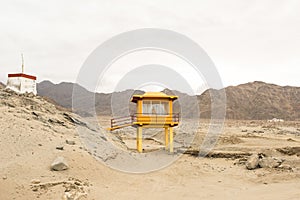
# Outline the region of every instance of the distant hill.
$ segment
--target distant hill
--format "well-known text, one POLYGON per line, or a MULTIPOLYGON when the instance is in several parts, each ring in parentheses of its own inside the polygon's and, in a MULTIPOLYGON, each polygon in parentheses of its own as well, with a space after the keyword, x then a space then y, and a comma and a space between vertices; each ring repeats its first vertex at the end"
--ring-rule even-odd
POLYGON ((226 87, 227 103, 227 117, 235 119, 265 119, 280 118, 290 120, 300 119, 300 87, 283 86, 279 86, 274 84, 268 84, 263 82, 255 81, 257 82, 248 83, 237 86, 226 87))
MULTIPOLYGON (((277 118, 281 118, 287 120, 293 120, 300 119, 300 87, 280 86, 257 81, 236 86, 232 86, 225 88, 227 98, 226 107, 226 119, 238 119, 259 120, 277 118)), ((95 93, 95 104, 97 115, 111 115, 111 99, 114 99, 115 111, 121 116, 126 114, 129 112, 123 108, 129 104, 130 112, 133 113, 135 109, 135 104, 129 103, 130 98, 133 93, 143 93, 143 91, 126 90, 122 92, 116 92, 107 94, 99 93, 95 93)), ((68 108, 72 108, 72 95, 73 87, 79 87, 82 96, 94 95, 94 93, 88 91, 80 86, 70 83, 66 83, 54 84, 49 81, 44 81, 38 84, 38 94, 52 99, 61 106, 68 108)), ((191 96, 178 91, 172 91, 167 89, 163 91, 168 94, 175 94, 179 96, 180 101, 184 106, 183 108, 192 116, 196 116, 197 106, 200 108, 201 118, 210 118, 211 108, 211 103, 210 94, 213 93, 218 95, 219 90, 210 89, 198 96, 191 96), (199 104, 197 105, 189 103, 193 100, 197 100, 199 104)), ((175 104, 175 112, 180 111, 179 102, 178 100, 175 104)), ((90 112, 88 108, 76 112, 90 112)))
MULTIPOLYGON (((128 113, 128 111, 123 109, 124 107, 124 103, 128 104, 129 100, 133 94, 141 94, 144 92, 142 91, 127 90, 122 92, 116 92, 107 94, 103 93, 93 93, 78 85, 73 83, 69 83, 63 82, 58 84, 54 84, 49 81, 44 81, 37 84, 38 95, 49 98, 56 102, 60 106, 70 109, 72 108, 72 101, 73 87, 77 87, 78 96, 82 97, 82 101, 84 101, 84 98, 89 97, 95 95, 95 108, 98 115, 111 115, 112 113, 111 109, 112 97, 113 96, 115 108, 116 112, 121 116, 128 113)), ((84 105, 84 109, 76 110, 77 113, 87 115, 93 111, 93 107, 84 105)), ((130 112, 134 114, 135 104, 129 102, 130 112)))
POLYGON ((72 83, 63 82, 58 84, 55 84, 49 81, 44 81, 42 82, 37 84, 37 87, 38 95, 42 96, 47 97, 53 100, 61 106, 68 108, 72 108, 72 98, 73 88, 74 86, 79 87, 83 96, 92 94, 90 92, 82 87, 72 83))
MULTIPOLYGON (((279 118, 287 120, 295 120, 300 119, 300 87, 283 86, 279 86, 274 84, 270 84, 258 81, 253 82, 234 86, 226 87, 225 89, 227 101, 226 104, 226 118, 229 119, 262 120, 266 119, 279 118)), ((210 92, 218 93, 218 90, 213 90, 211 89, 206 91, 197 98, 199 98, 201 110, 203 111, 207 110, 209 112, 202 112, 202 117, 206 118, 210 117, 210 92)))

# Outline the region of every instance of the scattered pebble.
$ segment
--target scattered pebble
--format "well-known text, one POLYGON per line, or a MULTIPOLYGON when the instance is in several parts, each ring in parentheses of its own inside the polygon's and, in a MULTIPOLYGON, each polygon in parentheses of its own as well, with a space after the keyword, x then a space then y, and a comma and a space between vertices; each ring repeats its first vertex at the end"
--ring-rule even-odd
POLYGON ((66 143, 70 145, 75 145, 75 141, 71 140, 66 140, 66 143))
POLYGON ((64 150, 64 146, 56 146, 56 149, 59 150, 64 150))
POLYGON ((64 158, 65 157, 57 157, 53 162, 51 165, 51 170, 58 171, 60 171, 67 170, 69 167, 67 163, 64 158))
POLYGON ((290 165, 286 164, 280 164, 282 165, 278 166, 279 169, 288 170, 293 170, 293 169, 290 165))
POLYGON ((295 142, 297 140, 291 139, 293 138, 288 138, 287 141, 295 142))
POLYGON ((39 184, 41 181, 38 179, 32 179, 31 182, 33 184, 39 184))

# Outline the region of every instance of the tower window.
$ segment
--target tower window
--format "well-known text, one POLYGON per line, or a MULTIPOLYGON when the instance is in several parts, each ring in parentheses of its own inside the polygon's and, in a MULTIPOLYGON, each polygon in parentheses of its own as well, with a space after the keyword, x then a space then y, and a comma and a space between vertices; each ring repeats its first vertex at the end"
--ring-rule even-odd
POLYGON ((146 100, 144 101, 143 102, 142 113, 145 114, 163 115, 168 115, 169 113, 169 102, 167 101, 162 101, 150 100, 146 100))

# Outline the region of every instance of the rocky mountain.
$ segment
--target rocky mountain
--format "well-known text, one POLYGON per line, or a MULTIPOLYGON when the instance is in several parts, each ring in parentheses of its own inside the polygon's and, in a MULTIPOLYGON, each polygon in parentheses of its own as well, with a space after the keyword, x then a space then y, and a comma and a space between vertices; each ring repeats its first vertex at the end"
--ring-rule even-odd
POLYGON ((66 108, 72 108, 72 99, 73 87, 78 87, 82 96, 92 95, 91 94, 91 92, 76 84, 63 82, 58 84, 55 84, 49 81, 44 81, 42 82, 37 84, 38 95, 45 97, 47 97, 53 100, 58 104, 66 108))
POLYGON ((227 103, 227 114, 228 118, 239 119, 265 119, 280 118, 290 120, 300 119, 300 87, 283 86, 279 86, 274 84, 269 84, 262 82, 255 81, 257 82, 248 83, 237 86, 226 87, 227 103))
POLYGON ((127 110, 124 110, 124 103, 126 102, 127 106, 129 106, 132 114, 134 112, 135 104, 131 103, 127 104, 133 94, 142 94, 143 91, 126 90, 126 91, 110 93, 106 94, 107 93, 94 93, 89 91, 77 84, 63 82, 58 84, 54 84, 49 81, 44 81, 37 84, 38 95, 51 99, 61 106, 70 109, 72 108, 72 100, 73 88, 76 87, 77 96, 81 97, 83 102, 84 108, 74 111, 80 114, 87 115, 93 111, 94 107, 84 105, 85 98, 89 98, 94 95, 95 101, 95 108, 97 115, 112 115, 111 107, 111 103, 113 103, 120 116, 126 114, 127 110))
MULTIPOLYGON (((277 118, 281 118, 287 120, 293 120, 300 119, 300 87, 282 86, 257 81, 253 82, 234 86, 225 87, 225 91, 227 100, 226 105, 226 119, 238 119, 257 120, 277 118)), ((221 94, 221 90, 210 89, 198 96, 191 96, 181 92, 168 90, 167 89, 163 91, 168 94, 175 94, 179 96, 180 101, 175 102, 175 112, 180 112, 180 107, 179 102, 181 103, 181 107, 191 116, 197 116, 196 110, 200 109, 200 116, 203 118, 210 118, 211 108, 211 94, 218 96, 221 94), (190 103, 198 100, 198 105, 190 103)), ((97 115, 112 115, 111 106, 112 98, 114 101, 115 109, 121 117, 123 113, 126 114, 124 103, 129 104, 130 112, 134 112, 135 106, 134 104, 128 103, 132 94, 139 93, 143 93, 143 91, 126 90, 121 92, 116 92, 108 94, 99 93, 95 93, 95 104, 97 115)), ((67 108, 72 108, 72 95, 73 87, 80 87, 80 90, 83 96, 94 95, 94 93, 88 91, 80 86, 70 83, 66 83, 54 84, 48 81, 44 81, 38 84, 38 94, 52 99, 58 104, 67 108)), ((219 101, 219 97, 214 100, 219 101)), ((89 108, 84 110, 88 112, 89 108)))
MULTIPOLYGON (((279 86, 274 84, 270 84, 258 81, 249 83, 243 84, 236 86, 232 86, 225 88, 226 96, 227 100, 226 105, 226 119, 262 120, 277 118, 288 120, 295 120, 300 119, 300 87, 283 86, 279 86)), ((210 93, 217 93, 220 91, 211 89, 206 91, 201 95, 199 97, 200 107, 202 111, 202 116, 206 118, 210 117, 210 93)))

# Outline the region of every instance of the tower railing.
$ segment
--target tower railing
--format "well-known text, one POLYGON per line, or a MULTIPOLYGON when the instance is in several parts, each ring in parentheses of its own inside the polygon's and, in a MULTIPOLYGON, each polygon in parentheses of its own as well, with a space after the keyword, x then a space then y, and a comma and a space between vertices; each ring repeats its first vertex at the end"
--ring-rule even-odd
POLYGON ((163 124, 168 122, 169 123, 179 123, 180 117, 180 113, 137 113, 130 115, 111 119, 111 126, 110 130, 113 130, 125 127, 135 125, 133 124, 140 122, 144 122, 142 123, 148 122, 151 124, 163 124))

